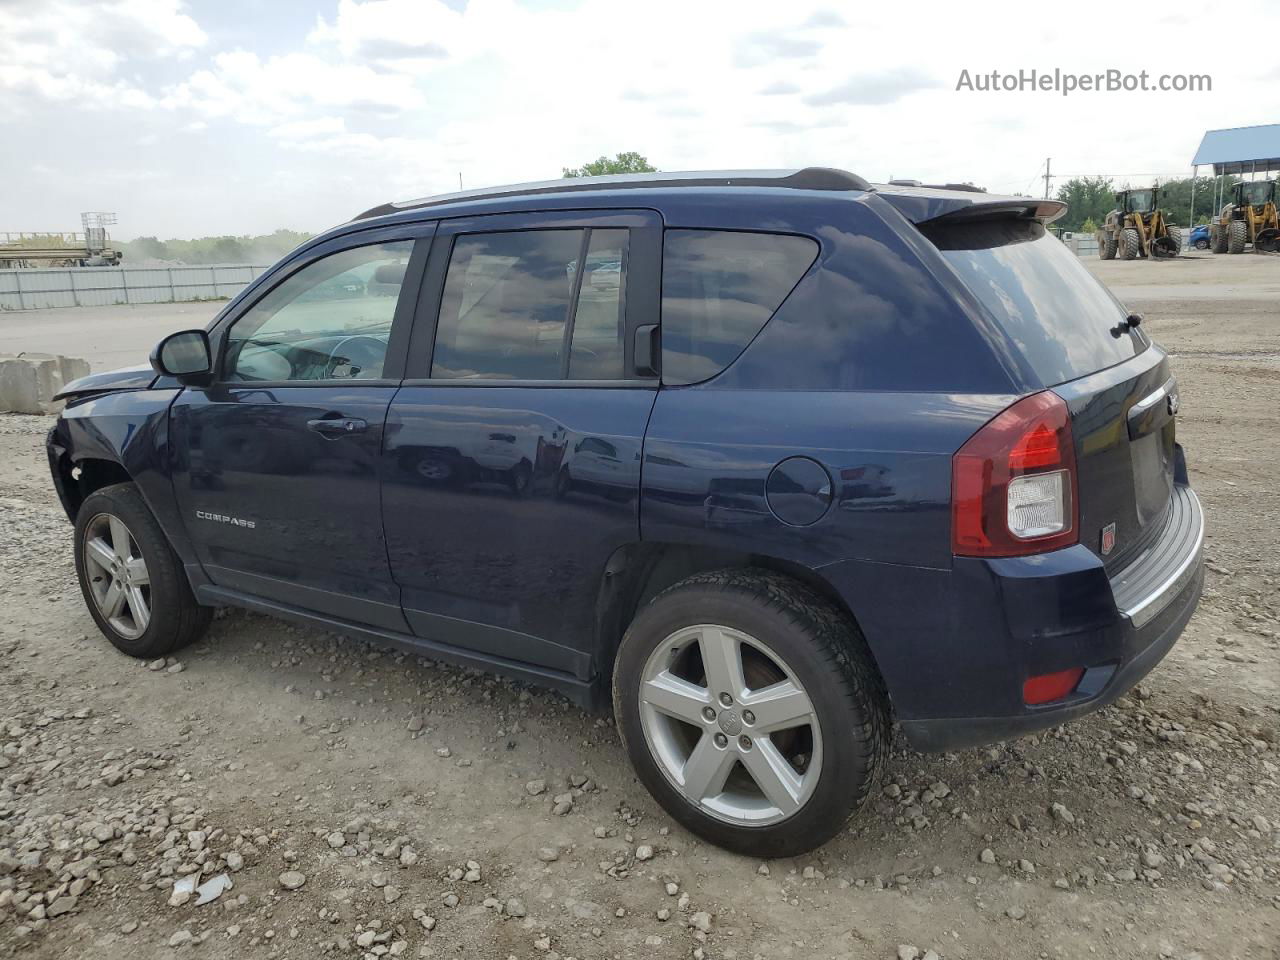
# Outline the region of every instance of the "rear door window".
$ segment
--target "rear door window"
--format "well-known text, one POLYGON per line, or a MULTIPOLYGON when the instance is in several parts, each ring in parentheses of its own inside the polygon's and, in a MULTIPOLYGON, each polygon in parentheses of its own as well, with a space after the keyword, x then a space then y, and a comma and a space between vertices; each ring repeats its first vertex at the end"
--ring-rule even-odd
POLYGON ((1079 257, 1037 222, 992 219, 988 221, 924 224, 921 228, 1022 353, 1038 378, 1047 386, 1063 383, 1123 362, 1146 349, 1149 342, 1140 330, 1129 332, 1118 328, 1128 313, 1115 297, 1080 263, 1079 257))
POLYGON ((627 229, 543 229, 458 236, 454 245, 446 277, 431 372, 438 379, 577 380, 622 379, 626 266, 629 236, 627 229))
POLYGON ((667 230, 664 238, 662 296, 662 379, 666 384, 690 384, 711 378, 731 364, 759 332, 816 259, 819 246, 811 237, 731 231, 667 230))

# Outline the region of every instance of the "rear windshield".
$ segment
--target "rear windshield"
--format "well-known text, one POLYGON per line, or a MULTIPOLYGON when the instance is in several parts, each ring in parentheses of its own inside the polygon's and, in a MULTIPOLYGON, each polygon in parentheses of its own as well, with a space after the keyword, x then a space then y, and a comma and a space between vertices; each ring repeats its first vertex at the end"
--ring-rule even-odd
POLYGON ((921 225, 922 229, 1023 354, 1037 377, 1047 386, 1073 380, 1127 360, 1146 349, 1149 342, 1141 331, 1120 332, 1118 326, 1128 312, 1080 262, 1078 256, 1036 221, 994 220, 921 225))

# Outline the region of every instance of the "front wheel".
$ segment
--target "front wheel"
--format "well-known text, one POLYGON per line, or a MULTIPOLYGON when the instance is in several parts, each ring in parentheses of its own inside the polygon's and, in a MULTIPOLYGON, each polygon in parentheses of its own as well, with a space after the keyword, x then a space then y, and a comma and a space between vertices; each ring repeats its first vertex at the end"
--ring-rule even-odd
POLYGON ((1120 258, 1127 261, 1137 259, 1142 254, 1141 241, 1138 231, 1133 228, 1125 228, 1122 232, 1120 244, 1120 258))
POLYGON ((1228 232, 1228 254, 1240 254, 1244 252, 1248 239, 1248 225, 1242 220, 1232 220, 1228 232))
POLYGON ((887 757, 889 732, 887 695, 856 625, 802 584, 776 575, 753 571, 723 571, 690 577, 659 595, 638 615, 622 639, 613 674, 614 708, 618 727, 637 776, 665 809, 688 829, 729 850, 753 856, 784 857, 809 851, 834 836, 865 800, 887 757))
POLYGON ((162 657, 198 639, 210 622, 212 610, 197 604, 176 554, 134 484, 128 483, 106 487, 88 496, 78 511, 75 527, 74 555, 77 574, 87 606, 99 629, 118 649, 131 656, 148 659, 162 657))

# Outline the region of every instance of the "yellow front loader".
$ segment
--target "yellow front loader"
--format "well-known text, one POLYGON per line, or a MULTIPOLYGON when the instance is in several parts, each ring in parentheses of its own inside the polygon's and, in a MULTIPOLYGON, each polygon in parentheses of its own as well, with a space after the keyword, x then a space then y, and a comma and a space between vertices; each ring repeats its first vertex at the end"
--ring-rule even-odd
POLYGON ((1157 187, 1146 189, 1121 191, 1116 194, 1117 208, 1108 214, 1096 235, 1099 257, 1105 260, 1114 259, 1117 255, 1124 260, 1177 257, 1182 250, 1182 235, 1179 227, 1168 222, 1158 205, 1159 191, 1157 187))
POLYGON ((1210 226, 1210 245, 1214 253, 1242 254, 1250 243, 1255 252, 1269 252, 1280 250, 1280 219, 1277 214, 1277 182, 1269 180, 1235 183, 1233 201, 1222 208, 1218 217, 1210 226))

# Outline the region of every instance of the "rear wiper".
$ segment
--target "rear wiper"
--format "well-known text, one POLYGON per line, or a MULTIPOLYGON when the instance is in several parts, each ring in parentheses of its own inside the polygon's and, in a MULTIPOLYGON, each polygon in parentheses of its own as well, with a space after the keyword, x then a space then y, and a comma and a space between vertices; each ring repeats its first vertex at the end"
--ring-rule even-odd
POLYGON ((1110 329, 1110 333, 1117 339, 1125 333, 1131 333, 1139 327, 1144 318, 1142 314, 1138 313, 1131 313, 1122 321, 1110 329))

